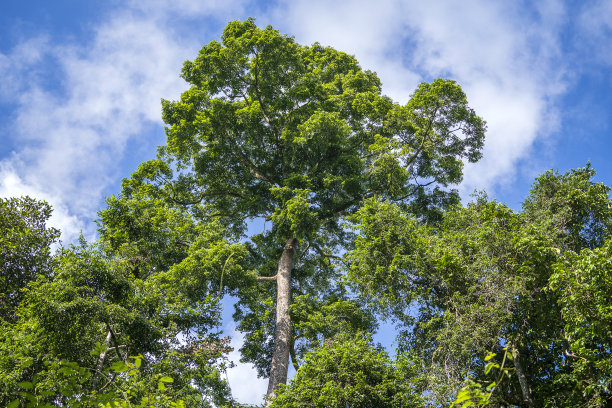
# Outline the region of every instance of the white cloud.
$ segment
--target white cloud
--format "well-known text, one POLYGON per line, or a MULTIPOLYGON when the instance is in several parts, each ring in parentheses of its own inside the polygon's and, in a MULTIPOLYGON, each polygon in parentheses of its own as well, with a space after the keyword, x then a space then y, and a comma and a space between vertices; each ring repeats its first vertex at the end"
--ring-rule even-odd
POLYGON ((268 381, 266 379, 258 378, 256 370, 251 364, 238 363, 241 358, 239 348, 244 344, 244 335, 235 329, 235 325, 232 323, 226 327, 226 331, 231 332, 232 346, 235 350, 228 355, 229 359, 238 364, 227 371, 228 380, 232 390, 232 395, 237 402, 245 404, 261 404, 266 393, 268 381))
MULTIPOLYGON (((64 221, 74 220, 76 224, 63 226, 65 241, 71 235, 70 231, 89 222, 94 217, 104 190, 117 180, 127 144, 132 140, 155 145, 163 142, 160 114, 160 97, 176 98, 185 87, 178 75, 181 66, 191 49, 170 37, 151 21, 135 18, 127 12, 97 27, 93 43, 84 45, 51 45, 47 42, 27 40, 11 54, 3 56, 0 61, 2 72, 8 71, 14 80, 11 85, 14 89, 1 89, 5 98, 17 88, 20 92, 12 93, 15 106, 15 119, 9 137, 14 138, 18 150, 1 162, 5 168, 10 167, 23 185, 29 186, 29 191, 40 196, 53 197, 56 209, 63 208, 69 216, 64 221), (49 78, 41 77, 36 66, 42 60, 55 67, 60 83, 49 89, 49 78), (142 131, 151 125, 158 125, 158 139, 152 142, 142 139, 142 131)), ((18 184, 4 184, 4 195, 20 195, 18 184)))
POLYGON ((230 1, 224 0, 210 0, 204 1, 182 0, 150 0, 145 2, 136 0, 131 0, 127 2, 131 9, 137 10, 148 16, 163 20, 178 16, 187 19, 196 19, 213 15, 226 19, 230 16, 242 13, 249 0, 234 0, 230 1))
POLYGON ((46 46, 48 46, 48 39, 43 36, 28 39, 18 44, 7 54, 0 53, 0 73, 2 76, 2 81, 0 81, 0 101, 5 100, 9 102, 13 100, 18 95, 28 76, 40 77, 41 72, 35 68, 42 58, 46 46))

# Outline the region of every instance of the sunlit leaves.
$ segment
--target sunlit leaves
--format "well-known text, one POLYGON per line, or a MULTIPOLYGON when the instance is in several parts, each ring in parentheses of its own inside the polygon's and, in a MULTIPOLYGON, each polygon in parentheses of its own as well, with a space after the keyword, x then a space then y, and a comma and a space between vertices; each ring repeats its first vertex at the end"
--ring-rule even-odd
POLYGON ((602 247, 594 249, 584 249, 579 253, 566 253, 564 259, 557 265, 550 282, 551 289, 559 293, 559 299, 565 324, 565 334, 569 343, 569 349, 564 351, 566 362, 573 370, 563 377, 568 383, 581 384, 584 394, 594 406, 602 406, 612 394, 612 291, 612 241, 608 239, 602 247))
POLYGON ((368 337, 357 333, 354 337, 342 334, 326 340, 324 344, 307 355, 304 364, 287 386, 281 387, 271 405, 272 407, 295 408, 301 407, 326 408, 343 408, 348 406, 357 408, 416 407, 424 406, 421 399, 415 392, 414 387, 409 378, 404 378, 384 352, 376 350, 370 343, 368 337))
POLYGON ((16 318, 15 309, 23 297, 22 291, 29 282, 41 277, 45 277, 52 273, 53 261, 51 254, 51 245, 55 243, 59 237, 59 231, 54 228, 48 228, 46 224, 51 214, 51 206, 45 202, 26 197, 20 198, 0 198, 0 267, 3 271, 0 275, 0 320, 12 321, 16 318))

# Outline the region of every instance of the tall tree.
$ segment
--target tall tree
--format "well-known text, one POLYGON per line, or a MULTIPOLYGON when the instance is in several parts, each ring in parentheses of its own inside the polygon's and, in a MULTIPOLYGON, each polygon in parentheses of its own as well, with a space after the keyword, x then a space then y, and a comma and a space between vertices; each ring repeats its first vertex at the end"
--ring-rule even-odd
POLYGON ((198 220, 219 216, 226 227, 246 236, 245 222, 263 220, 271 226, 250 239, 250 267, 258 272, 243 280, 238 314, 242 329, 248 330, 245 358, 256 363, 269 378, 268 397, 285 379, 295 339, 303 337, 291 323, 291 296, 313 304, 328 305, 331 311, 337 301, 347 302, 347 291, 334 284, 338 271, 333 261, 336 255, 350 244, 351 236, 343 220, 359 208, 367 197, 379 196, 400 202, 425 217, 436 217, 438 207, 457 201, 457 193, 444 188, 461 181, 463 160, 477 161, 483 143, 485 124, 468 105, 462 89, 453 81, 440 79, 419 85, 407 105, 399 105, 381 94, 381 83, 375 73, 362 70, 354 57, 318 44, 303 46, 270 27, 259 29, 252 19, 229 23, 220 42, 214 41, 203 47, 195 61, 185 63, 181 76, 192 86, 176 102, 163 101, 163 118, 167 125, 167 145, 160 150, 159 160, 144 164, 139 179, 165 194, 168 200, 185 208, 198 220), (268 283, 276 283, 274 295, 268 283), (151 169, 143 179, 143 168, 151 169))

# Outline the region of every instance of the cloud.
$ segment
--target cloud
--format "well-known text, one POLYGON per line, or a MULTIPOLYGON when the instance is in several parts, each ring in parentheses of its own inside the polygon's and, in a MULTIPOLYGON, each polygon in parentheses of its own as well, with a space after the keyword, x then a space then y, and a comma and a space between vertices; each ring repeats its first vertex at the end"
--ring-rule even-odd
POLYGON ((93 44, 54 44, 39 39, 27 40, 16 46, 13 52, 0 58, 0 72, 7 74, 12 80, 0 90, 5 101, 12 97, 15 112, 10 135, 18 149, 0 162, 5 169, 9 167, 19 183, 4 184, 4 195, 17 195, 24 189, 39 196, 53 197, 56 209, 63 208, 69 215, 66 221, 75 220, 75 225, 63 225, 64 240, 73 235, 68 232, 92 219, 104 193, 121 174, 121 166, 126 159, 126 145, 135 140, 151 145, 163 143, 160 115, 160 97, 176 98, 185 87, 178 75, 182 62, 192 49, 167 35, 162 28, 147 20, 135 18, 128 12, 115 17, 96 28, 93 44), (151 126, 157 126, 159 137, 153 141, 143 139, 143 133, 151 126), (47 70, 46 75, 41 75, 40 66, 43 61, 47 70))
POLYGON ((44 50, 48 45, 48 37, 40 36, 25 40, 13 48, 10 53, 6 54, 0 53, 0 73, 2 76, 2 81, 0 81, 0 101, 10 102, 14 100, 15 96, 19 94, 28 76, 40 77, 41 72, 35 68, 41 60, 43 56, 44 50))
POLYGON ((218 0, 197 1, 189 0, 150 0, 146 2, 135 0, 128 1, 129 8, 139 11, 148 16, 153 16, 157 18, 166 19, 178 16, 187 19, 195 19, 212 15, 221 17, 226 16, 240 14, 244 9, 249 0, 232 0, 234 1, 218 0))
POLYGON ((227 374, 228 379, 232 392, 233 398, 240 403, 245 404, 261 404, 266 393, 268 381, 266 379, 258 378, 256 370, 251 364, 238 363, 241 357, 239 350, 244 342, 244 336, 241 332, 237 331, 234 324, 231 323, 226 327, 226 331, 231 333, 232 345, 234 351, 229 354, 228 358, 236 364, 233 368, 228 369, 227 374))

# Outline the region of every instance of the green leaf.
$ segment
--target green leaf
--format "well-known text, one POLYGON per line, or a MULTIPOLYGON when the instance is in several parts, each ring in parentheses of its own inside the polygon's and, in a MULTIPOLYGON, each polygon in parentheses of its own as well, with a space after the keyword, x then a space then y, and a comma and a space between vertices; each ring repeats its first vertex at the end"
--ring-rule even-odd
POLYGON ((32 389, 34 388, 34 384, 31 382, 18 382, 20 383, 16 384, 22 388, 27 389, 32 389))
POLYGON ((127 364, 122 361, 118 361, 111 364, 111 368, 114 372, 119 373, 124 372, 129 370, 130 368, 127 364))
POLYGON ((500 365, 494 362, 490 362, 486 364, 484 372, 487 374, 491 371, 492 368, 500 368, 500 365))

